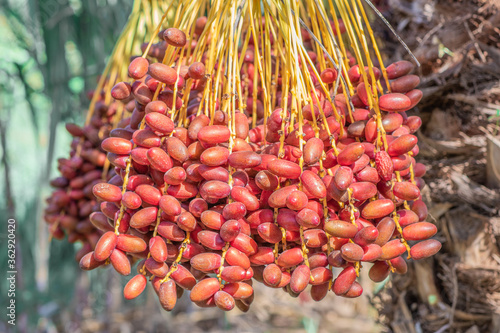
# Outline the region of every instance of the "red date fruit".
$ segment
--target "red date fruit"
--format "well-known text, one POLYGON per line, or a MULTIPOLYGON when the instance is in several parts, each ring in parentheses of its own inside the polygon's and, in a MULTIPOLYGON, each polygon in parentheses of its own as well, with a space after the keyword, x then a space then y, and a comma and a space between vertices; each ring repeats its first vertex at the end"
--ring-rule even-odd
POLYGON ((268 163, 268 170, 275 175, 279 177, 285 177, 291 179, 298 179, 301 173, 301 169, 299 165, 295 163, 290 161, 277 159, 278 160, 273 160, 268 163))
POLYGON ((190 294, 190 298, 192 302, 199 302, 208 300, 211 297, 219 290, 219 282, 217 278, 207 278, 198 282, 192 289, 190 294))
POLYGON ((214 301, 218 308, 225 311, 229 311, 233 309, 235 305, 235 300, 232 295, 224 291, 220 290, 221 291, 217 291, 214 295, 214 301))
POLYGON ((336 295, 342 295, 348 292, 351 287, 355 281, 356 277, 356 272, 354 267, 350 266, 344 269, 334 281, 332 289, 336 295))
POLYGON ((432 239, 430 239, 418 243, 412 246, 410 252, 411 257, 416 260, 427 258, 435 254, 440 250, 442 246, 440 242, 436 240, 432 239))
POLYGON ((435 225, 431 223, 427 222, 419 222, 406 226, 403 230, 403 237, 407 240, 413 241, 420 240, 424 240, 429 238, 435 235, 437 231, 437 229, 435 225))
POLYGON ((137 80, 143 78, 147 73, 149 65, 149 63, 147 59, 140 57, 133 59, 128 68, 128 73, 130 77, 137 80))
POLYGON ((400 239, 395 239, 391 241, 382 246, 382 254, 380 260, 389 260, 397 257, 401 255, 406 252, 406 248, 404 244, 402 243, 400 239))
POLYGON ((290 287, 293 292, 297 294, 301 292, 306 288, 309 283, 310 275, 310 270, 308 266, 306 265, 298 265, 293 271, 291 277, 290 283, 290 287))
POLYGON ((278 258, 277 261, 277 265, 284 268, 289 268, 297 265, 303 262, 303 257, 302 252, 300 248, 292 248, 281 253, 278 258))
POLYGON ((137 274, 139 275, 134 276, 126 285, 123 292, 125 298, 129 300, 133 299, 140 295, 146 287, 147 281, 146 277, 141 274, 137 274))
POLYGON ((164 282, 160 285, 160 287, 158 293, 158 297, 161 305, 163 309, 167 311, 171 311, 175 307, 177 300, 177 289, 174 280, 169 280, 164 282))
POLYGON ((103 234, 97 243, 94 252, 94 258, 98 261, 103 261, 107 259, 111 254, 115 248, 117 244, 117 237, 115 233, 111 231, 109 231, 103 234))
POLYGON ((176 28, 169 28, 164 31, 163 35, 163 39, 169 44, 175 47, 184 47, 186 44, 187 39, 186 38, 186 34, 182 31, 176 28))

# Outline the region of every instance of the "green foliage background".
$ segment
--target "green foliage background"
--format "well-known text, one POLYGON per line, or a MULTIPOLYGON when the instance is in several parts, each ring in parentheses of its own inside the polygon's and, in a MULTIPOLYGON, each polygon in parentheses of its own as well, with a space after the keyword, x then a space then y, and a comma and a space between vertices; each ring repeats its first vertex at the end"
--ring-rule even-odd
POLYGON ((53 240, 49 243, 47 228, 43 219, 44 199, 52 192, 47 182, 57 174, 57 158, 68 156, 71 138, 64 128, 64 122, 83 123, 88 101, 85 93, 93 88, 117 37, 125 23, 132 6, 132 1, 120 0, 0 0, 0 194, 0 272, 0 332, 9 331, 29 332, 42 331, 52 331, 52 317, 72 302, 79 269, 73 258, 77 247, 62 241, 53 240), (13 328, 6 324, 7 288, 7 218, 16 218, 17 291, 16 289, 17 325, 13 328))

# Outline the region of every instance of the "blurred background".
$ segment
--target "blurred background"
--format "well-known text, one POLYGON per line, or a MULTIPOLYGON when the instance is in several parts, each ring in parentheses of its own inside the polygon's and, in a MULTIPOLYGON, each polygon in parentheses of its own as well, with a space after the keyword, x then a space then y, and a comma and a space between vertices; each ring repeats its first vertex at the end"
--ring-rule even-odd
MULTIPOLYGON (((139 298, 129 302, 122 298, 122 289, 127 281, 109 268, 83 273, 74 258, 79 245, 50 239, 48 229, 43 220, 44 199, 50 195, 49 179, 57 176, 57 158, 69 156, 71 138, 64 128, 66 122, 83 124, 89 101, 86 93, 94 87, 118 36, 132 8, 132 1, 121 0, 2 0, 0 10, 0 192, 1 240, 0 267, 7 267, 6 244, 8 218, 16 218, 17 289, 16 298, 17 325, 14 329, 6 324, 6 315, 1 311, 0 332, 358 332, 467 332, 500 332, 500 259, 498 243, 500 232, 500 151, 498 134, 500 129, 500 15, 498 2, 494 0, 433 1, 429 0, 383 0, 374 2, 406 42, 422 64, 420 71, 424 98, 415 111, 425 122, 419 135, 420 161, 428 166, 423 195, 430 209, 430 222, 437 223, 443 248, 434 258, 411 265, 409 273, 375 285, 364 279, 365 292, 360 299, 346 300, 330 295, 319 304, 306 297, 292 298, 280 291, 257 288, 254 303, 248 314, 235 310, 230 313, 196 307, 184 299, 171 314, 162 311, 151 288, 139 298)), ((373 24, 388 62, 408 58, 403 48, 379 19, 372 15, 373 24)), ((6 307, 8 285, 3 273, 0 283, 1 309, 6 307)))

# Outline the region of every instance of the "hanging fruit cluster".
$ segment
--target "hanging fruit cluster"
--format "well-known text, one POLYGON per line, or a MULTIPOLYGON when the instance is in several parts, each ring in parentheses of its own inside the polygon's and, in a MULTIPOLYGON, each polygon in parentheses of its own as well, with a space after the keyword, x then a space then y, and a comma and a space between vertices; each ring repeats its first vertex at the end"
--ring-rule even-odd
POLYGON ((100 200, 100 212, 92 213, 91 222, 103 232, 94 249, 81 259, 80 268, 87 270, 110 264, 121 274, 128 276, 137 260, 137 273, 125 286, 124 297, 131 300, 143 292, 149 280, 157 293, 162 307, 170 311, 184 290, 190 290, 190 300, 202 307, 216 306, 226 311, 236 307, 246 311, 253 299, 253 279, 272 288, 282 288, 295 298, 309 286, 312 298, 318 302, 331 290, 341 297, 358 297, 364 291, 356 279, 363 265, 369 266, 369 277, 376 282, 384 280, 391 271, 402 274, 406 272, 405 252, 414 259, 426 258, 438 252, 442 244, 430 238, 438 231, 433 224, 426 222, 427 210, 420 195, 425 167, 415 161, 418 151, 416 132, 421 124, 420 118, 405 114, 422 98, 418 76, 411 74, 414 65, 406 60, 384 66, 361 1, 337 1, 326 6, 321 2, 214 0, 205 16, 206 1, 179 1, 172 25, 159 33, 160 43, 143 45, 144 56, 133 59, 128 68, 129 80, 117 83, 110 94, 122 103, 134 103, 133 113, 100 144, 117 174, 108 181, 96 184, 92 193, 100 200))

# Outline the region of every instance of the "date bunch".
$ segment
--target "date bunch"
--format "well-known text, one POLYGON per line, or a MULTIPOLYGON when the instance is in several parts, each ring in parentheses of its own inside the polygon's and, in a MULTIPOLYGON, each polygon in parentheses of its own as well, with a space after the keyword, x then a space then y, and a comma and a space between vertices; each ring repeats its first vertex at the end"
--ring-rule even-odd
MULTIPOLYGON (((414 161, 419 152, 415 133, 421 125, 420 118, 406 114, 422 97, 417 76, 411 74, 414 65, 404 60, 387 66, 385 76, 377 67, 363 68, 353 65, 344 76, 354 93, 349 94, 345 85, 339 88, 336 68, 320 69, 320 63, 312 47, 307 51, 314 67, 308 70, 316 85, 308 103, 300 102, 279 78, 276 82, 275 106, 271 113, 265 112, 265 93, 259 88, 263 75, 256 75, 254 55, 265 46, 250 44, 243 57, 241 89, 246 95, 236 101, 234 107, 224 107, 223 96, 214 101, 214 108, 203 105, 218 92, 211 80, 218 68, 205 68, 207 56, 185 65, 168 65, 139 57, 132 60, 128 70, 133 82, 119 82, 111 92, 115 99, 135 106, 131 115, 100 144, 116 174, 106 182, 95 184, 92 190, 101 207, 89 216, 91 223, 103 233, 93 250, 80 259, 80 268, 88 270, 109 264, 122 275, 131 274, 133 264, 137 262, 137 272, 124 288, 124 297, 131 300, 141 294, 150 281, 164 309, 172 310, 184 291, 188 289, 190 300, 199 306, 232 310, 235 306, 246 311, 252 302, 254 280, 271 288, 280 288, 294 297, 307 290, 317 302, 330 291, 341 297, 359 297, 364 290, 356 280, 365 265, 373 282, 381 282, 392 272, 403 274, 408 270, 404 255, 419 260, 438 252, 442 244, 430 238, 438 231, 434 225, 426 221, 427 209, 421 198, 425 166, 414 161)), ((188 43, 185 32, 170 27, 161 33, 163 50, 152 49, 168 56, 170 46, 179 54, 188 43)), ((202 30, 207 18, 200 18, 195 23, 202 30)), ((196 46, 196 33, 190 47, 196 46)))

